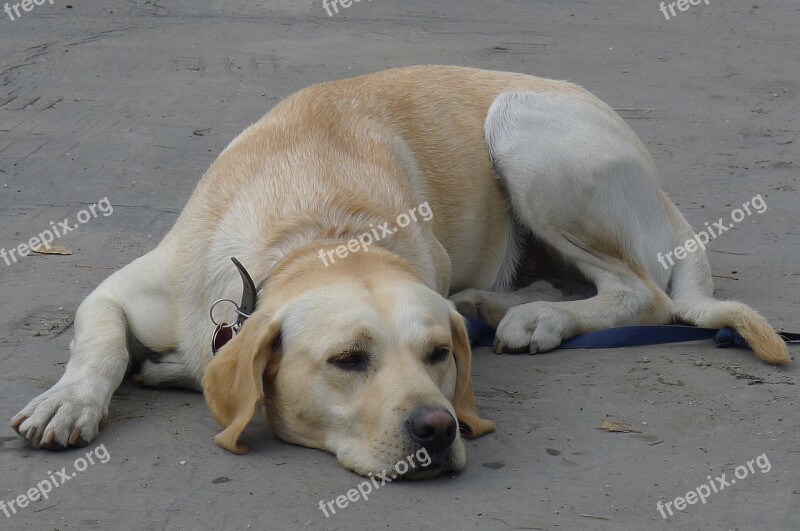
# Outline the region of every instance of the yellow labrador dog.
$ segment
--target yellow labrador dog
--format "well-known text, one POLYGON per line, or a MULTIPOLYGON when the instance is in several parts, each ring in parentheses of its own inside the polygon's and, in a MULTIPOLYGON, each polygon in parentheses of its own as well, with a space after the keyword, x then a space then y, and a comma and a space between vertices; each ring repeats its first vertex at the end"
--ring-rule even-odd
MULTIPOLYGON (((710 327, 733 326, 747 339, 758 357, 775 365, 789 362, 788 350, 764 319, 745 304, 714 300, 708 260, 700 249, 666 269, 656 259, 695 234, 659 186, 653 161, 633 132, 612 109, 575 84, 516 74, 457 67, 419 66, 311 86, 284 100, 230 143, 203 177, 176 224, 155 249, 109 277, 78 307, 69 363, 62 378, 12 419, 12 426, 35 447, 56 448, 85 444, 96 437, 112 396, 131 362, 139 365, 138 379, 146 385, 203 389, 209 407, 224 430, 215 437, 218 445, 236 453, 245 451, 238 438, 262 405, 275 434, 286 441, 335 453, 343 466, 362 474, 378 473, 423 448, 432 456, 429 468, 409 471, 410 477, 424 477, 465 467, 464 437, 476 437, 494 430, 493 423, 478 416, 470 373, 471 353, 462 313, 481 318, 498 328, 496 350, 546 352, 577 333, 626 324, 684 321, 710 327), (243 286, 230 257, 238 257, 261 290, 258 305, 236 335, 214 357, 209 309, 217 299, 238 299, 243 286), (582 299, 528 274, 545 262, 591 287, 582 299), (133 344, 147 348, 150 356, 140 360, 133 344)), ((218 320, 236 321, 234 305, 217 305, 218 320)))

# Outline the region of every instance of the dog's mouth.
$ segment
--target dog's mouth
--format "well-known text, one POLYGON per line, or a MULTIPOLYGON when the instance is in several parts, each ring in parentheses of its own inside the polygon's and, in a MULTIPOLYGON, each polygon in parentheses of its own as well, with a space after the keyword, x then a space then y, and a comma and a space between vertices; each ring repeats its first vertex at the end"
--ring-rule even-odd
POLYGON ((447 469, 446 467, 439 467, 421 471, 417 471, 409 473, 402 477, 403 480, 414 481, 433 479, 442 475, 446 473, 447 469))
POLYGON ((442 464, 432 464, 427 467, 415 469, 402 476, 402 479, 409 480, 422 480, 435 478, 453 470, 453 469, 450 465, 442 464))
POLYGON ((384 484, 395 481, 406 480, 420 480, 431 479, 449 473, 457 473, 464 468, 465 462, 463 451, 459 451, 459 445, 455 444, 445 449, 429 450, 424 447, 419 447, 415 450, 408 450, 408 454, 393 461, 388 460, 384 457, 368 467, 361 467, 340 459, 340 461, 346 468, 355 473, 363 476, 367 476, 384 484))
POLYGON ((418 449, 414 455, 425 458, 418 460, 417 464, 401 475, 403 479, 414 480, 419 480, 430 479, 451 472, 458 472, 463 467, 458 464, 455 444, 449 448, 438 450, 429 450, 424 447, 418 449))
POLYGON ((432 479, 440 476, 454 470, 452 466, 445 464, 432 464, 426 467, 415 468, 404 473, 400 474, 394 469, 390 469, 377 473, 369 473, 368 475, 375 478, 379 481, 383 480, 387 482, 394 481, 412 481, 432 479))

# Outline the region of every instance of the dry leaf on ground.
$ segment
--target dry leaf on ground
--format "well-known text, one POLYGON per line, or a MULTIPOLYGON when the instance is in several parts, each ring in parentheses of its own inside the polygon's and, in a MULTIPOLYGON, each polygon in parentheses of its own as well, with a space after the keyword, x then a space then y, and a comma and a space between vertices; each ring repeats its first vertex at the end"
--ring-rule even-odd
POLYGON ((38 254, 70 255, 72 255, 72 251, 69 249, 64 247, 53 245, 41 243, 31 248, 31 251, 38 254))
POLYGON ((607 420, 603 420, 600 425, 599 429, 615 433, 641 433, 641 432, 619 423, 612 421, 607 420))

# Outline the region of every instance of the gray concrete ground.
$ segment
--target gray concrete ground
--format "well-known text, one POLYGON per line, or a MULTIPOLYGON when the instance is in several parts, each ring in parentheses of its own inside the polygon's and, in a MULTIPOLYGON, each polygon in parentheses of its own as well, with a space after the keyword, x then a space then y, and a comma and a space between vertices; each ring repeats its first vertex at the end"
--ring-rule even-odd
MULTIPOLYGON (((73 249, 72 256, 30 256, 0 267, 0 417, 7 419, 58 379, 67 360, 72 316, 83 297, 111 272, 152 248, 175 220, 198 178, 229 140, 284 96, 308 84, 400 65, 442 63, 512 70, 577 81, 616 107, 652 150, 667 190, 696 228, 730 215, 733 209, 760 193, 769 209, 748 217, 710 244, 719 297, 743 299, 762 311, 777 328, 799 329, 800 257, 798 157, 800 8, 795 0, 704 2, 666 21, 655 0, 575 1, 365 0, 328 17, 320 0, 87 1, 48 0, 15 20, 0 12, 0 220, 0 247, 11 248, 107 196, 114 214, 95 217, 55 243, 73 249)), ((800 500, 800 424, 797 363, 784 370, 763 365, 747 352, 697 344, 601 351, 562 351, 540 356, 497 356, 478 348, 474 367, 480 409, 497 422, 498 432, 469 444, 468 468, 459 475, 425 482, 391 483, 327 519, 317 506, 363 481, 340 467, 333 456, 276 441, 259 419, 245 434, 253 452, 245 457, 228 454, 211 443, 217 428, 198 393, 146 389, 126 381, 110 404, 111 421, 96 442, 108 451, 107 463, 96 461, 42 499, 0 518, 1 529, 382 529, 797 529, 800 500), (764 453, 771 466, 748 471, 748 477, 664 520, 655 508, 726 473, 730 482, 738 467, 764 453), (623 423, 642 433, 608 433, 597 428, 606 418, 623 423)), ((68 474, 87 449, 55 454, 26 448, 9 427, 0 428, 0 499, 9 502, 64 466, 68 474)))

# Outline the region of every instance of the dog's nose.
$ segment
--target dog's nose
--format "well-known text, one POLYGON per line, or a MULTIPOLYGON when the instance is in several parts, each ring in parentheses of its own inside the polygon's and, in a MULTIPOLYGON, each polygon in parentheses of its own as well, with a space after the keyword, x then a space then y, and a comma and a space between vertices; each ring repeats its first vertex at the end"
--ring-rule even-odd
POLYGON ((408 421, 408 429, 414 441, 430 450, 439 450, 447 448, 452 444, 456 437, 458 426, 457 421, 447 409, 439 407, 419 407, 411 412, 408 421))

